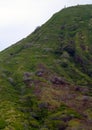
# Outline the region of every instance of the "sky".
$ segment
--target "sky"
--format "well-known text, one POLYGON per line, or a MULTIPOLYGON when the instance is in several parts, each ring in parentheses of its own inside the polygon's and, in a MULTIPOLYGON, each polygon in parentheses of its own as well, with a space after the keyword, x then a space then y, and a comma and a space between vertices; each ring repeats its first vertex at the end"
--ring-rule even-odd
POLYGON ((39 26, 40 26, 45 23, 48 19, 50 19, 53 14, 59 11, 66 6, 66 7, 74 5, 83 4, 92 4, 92 0, 0 0, 0 51, 5 49, 6 48, 15 43, 23 38, 24 38, 31 33, 39 26))

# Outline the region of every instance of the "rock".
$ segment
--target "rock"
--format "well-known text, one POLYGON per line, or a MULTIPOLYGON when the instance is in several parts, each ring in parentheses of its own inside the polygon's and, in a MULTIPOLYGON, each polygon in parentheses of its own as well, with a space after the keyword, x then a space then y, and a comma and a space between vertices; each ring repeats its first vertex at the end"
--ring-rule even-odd
POLYGON ((75 91, 81 92, 81 93, 85 94, 89 93, 89 89, 88 88, 84 86, 84 87, 79 86, 75 86, 75 91))
POLYGON ((9 77, 8 80, 12 85, 15 85, 15 82, 13 78, 11 77, 9 77))
POLYGON ((25 77, 29 77, 33 74, 29 72, 25 72, 24 75, 25 77))
POLYGON ((83 96, 82 99, 84 102, 88 102, 89 100, 89 96, 83 96))
POLYGON ((66 115, 62 117, 62 120, 65 122, 70 121, 72 118, 72 116, 71 116, 66 115))
POLYGON ((33 46, 33 43, 27 43, 24 45, 24 49, 29 48, 33 46))
POLYGON ((75 91, 79 91, 80 93, 81 89, 80 86, 76 86, 75 89, 75 91))
POLYGON ((42 77, 44 73, 44 70, 42 68, 40 71, 39 69, 36 73, 37 76, 42 77))
POLYGON ((32 77, 33 73, 27 72, 25 72, 23 78, 23 82, 28 86, 32 86, 33 82, 33 81, 32 77))
POLYGON ((51 81, 53 84, 61 85, 66 83, 65 82, 63 78, 55 76, 55 77, 52 78, 51 81))
POLYGON ((48 108, 48 106, 49 104, 45 102, 43 102, 39 104, 39 108, 43 109, 44 108, 48 108))
POLYGON ((44 48, 44 51, 47 52, 52 52, 53 50, 53 48, 44 48))

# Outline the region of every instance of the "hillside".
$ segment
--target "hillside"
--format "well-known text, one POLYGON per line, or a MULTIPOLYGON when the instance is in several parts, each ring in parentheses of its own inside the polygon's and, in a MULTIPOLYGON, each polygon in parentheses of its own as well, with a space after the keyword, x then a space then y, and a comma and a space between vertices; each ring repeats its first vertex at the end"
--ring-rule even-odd
POLYGON ((92 130, 92 5, 77 5, 79 6, 69 7, 64 9, 52 16, 52 18, 43 25, 41 27, 37 27, 34 32, 27 37, 15 44, 1 52, 0 53, 0 129, 3 130, 81 130, 92 130))

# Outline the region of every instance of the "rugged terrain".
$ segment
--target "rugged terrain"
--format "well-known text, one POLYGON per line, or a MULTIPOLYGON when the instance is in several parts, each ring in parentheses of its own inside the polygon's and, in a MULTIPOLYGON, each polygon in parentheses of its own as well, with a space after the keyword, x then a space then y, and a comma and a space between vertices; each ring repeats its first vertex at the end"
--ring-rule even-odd
POLYGON ((92 130, 92 5, 79 5, 73 7, 65 8, 59 12, 52 16, 52 18, 43 25, 41 27, 37 27, 34 32, 27 37, 15 44, 1 52, 0 53, 0 129, 3 130, 92 130))

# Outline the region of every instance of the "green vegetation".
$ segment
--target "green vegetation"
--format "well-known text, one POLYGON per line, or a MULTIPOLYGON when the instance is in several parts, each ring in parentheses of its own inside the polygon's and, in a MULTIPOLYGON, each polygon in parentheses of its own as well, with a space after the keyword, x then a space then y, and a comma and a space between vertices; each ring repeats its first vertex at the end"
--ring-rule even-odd
POLYGON ((41 27, 37 27, 35 31, 27 37, 15 44, 1 52, 0 53, 0 129, 3 130, 81 130, 92 130, 92 5, 78 5, 78 6, 66 8, 57 13, 48 21, 43 25, 41 27))

